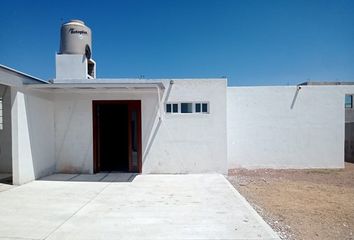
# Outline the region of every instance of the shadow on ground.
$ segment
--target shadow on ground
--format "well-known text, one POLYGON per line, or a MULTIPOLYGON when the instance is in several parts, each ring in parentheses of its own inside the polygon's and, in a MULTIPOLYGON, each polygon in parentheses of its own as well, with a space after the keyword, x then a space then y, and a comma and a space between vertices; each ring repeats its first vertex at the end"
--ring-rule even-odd
POLYGON ((41 181, 59 181, 80 182, 132 182, 138 174, 137 173, 115 172, 100 172, 102 173, 92 174, 60 174, 60 173, 47 176, 40 179, 38 180, 41 181))
POLYGON ((12 185, 12 175, 7 173, 0 173, 0 183, 5 184, 12 185))

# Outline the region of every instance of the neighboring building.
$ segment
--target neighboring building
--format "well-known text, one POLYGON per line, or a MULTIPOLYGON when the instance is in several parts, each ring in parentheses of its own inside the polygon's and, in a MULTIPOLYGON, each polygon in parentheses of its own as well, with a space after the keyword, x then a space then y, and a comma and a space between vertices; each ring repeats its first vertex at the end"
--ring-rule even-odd
POLYGON ((228 169, 236 167, 259 168, 342 168, 344 164, 345 116, 344 100, 346 95, 354 94, 354 85, 347 83, 341 83, 321 85, 310 83, 294 86, 272 87, 228 87, 226 78, 214 79, 96 79, 96 63, 91 59, 91 38, 90 31, 81 21, 73 21, 62 26, 62 36, 60 53, 56 55, 56 78, 52 81, 44 81, 1 65, 0 66, 0 172, 11 172, 14 184, 21 184, 54 173, 94 173, 102 171, 124 171, 144 173, 189 173, 212 172, 227 173, 228 169))
POLYGON ((347 94, 345 97, 345 161, 354 163, 354 107, 353 103, 354 95, 352 94, 347 94))

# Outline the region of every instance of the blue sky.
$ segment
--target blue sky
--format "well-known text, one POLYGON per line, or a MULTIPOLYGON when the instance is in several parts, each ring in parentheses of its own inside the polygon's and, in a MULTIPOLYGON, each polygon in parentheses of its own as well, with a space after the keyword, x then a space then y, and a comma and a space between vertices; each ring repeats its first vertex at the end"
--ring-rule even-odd
POLYGON ((350 0, 317 1, 307 0, 270 0, 228 1, 224 0, 206 1, 189 0, 139 1, 63 1, 2 1, 0 11, 0 63, 44 79, 51 79, 55 77, 55 54, 59 49, 59 31, 62 23, 71 19, 82 19, 93 31, 93 57, 97 64, 97 77, 138 77, 143 75, 147 78, 195 78, 227 76, 230 85, 282 85, 295 84, 309 80, 337 81, 354 80, 354 1, 350 0))

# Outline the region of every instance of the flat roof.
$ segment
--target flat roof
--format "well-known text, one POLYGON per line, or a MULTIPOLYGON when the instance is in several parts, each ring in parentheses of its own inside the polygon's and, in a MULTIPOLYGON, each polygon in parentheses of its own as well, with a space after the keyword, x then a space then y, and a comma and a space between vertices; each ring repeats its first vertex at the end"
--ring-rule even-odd
POLYGON ((354 85, 354 82, 350 81, 327 81, 329 82, 325 81, 308 81, 306 82, 301 83, 298 85, 354 85))
POLYGON ((199 80, 201 81, 206 80, 204 81, 211 80, 221 80, 225 81, 227 79, 225 78, 150 78, 100 78, 96 78, 94 79, 55 79, 51 82, 54 84, 96 84, 117 83, 130 83, 128 82, 138 83, 167 82, 171 81, 192 80, 199 80))
POLYGON ((37 85, 31 84, 27 85, 28 88, 37 89, 88 89, 131 89, 145 88, 143 89, 158 87, 161 89, 165 89, 165 85, 172 84, 176 81, 185 80, 201 80, 199 81, 208 80, 226 80, 223 78, 198 78, 170 79, 152 79, 130 78, 112 78, 108 79, 102 78, 95 79, 56 79, 50 84, 43 84, 37 85))

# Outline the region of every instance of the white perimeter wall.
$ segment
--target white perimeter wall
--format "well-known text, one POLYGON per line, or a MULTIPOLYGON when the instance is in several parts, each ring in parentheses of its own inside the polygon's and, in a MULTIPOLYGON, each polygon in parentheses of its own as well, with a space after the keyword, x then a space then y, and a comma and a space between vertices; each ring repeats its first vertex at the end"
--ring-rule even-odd
MULTIPOLYGON (((201 172, 227 172, 226 129, 226 80, 177 80, 172 86, 169 96, 169 101, 184 101, 188 102, 201 101, 210 101, 211 114, 182 114, 171 116, 164 115, 163 120, 159 122, 157 89, 141 90, 121 91, 107 90, 103 92, 62 92, 54 94, 55 114, 55 157, 57 162, 56 167, 56 172, 72 172, 93 173, 93 153, 92 100, 141 100, 142 106, 142 123, 143 173, 178 173, 201 172)), ((170 81, 166 81, 165 98, 168 91, 170 81)))
POLYGON ((36 92, 26 91, 20 89, 12 88, 11 90, 12 106, 12 134, 13 180, 14 184, 22 184, 53 173, 55 169, 54 146, 54 108, 50 94, 36 92))
POLYGON ((227 93, 227 112, 228 164, 229 168, 241 167, 249 168, 344 168, 344 125, 345 121, 344 106, 344 94, 354 92, 354 87, 350 86, 302 86, 297 93, 297 86, 282 86, 280 87, 229 87, 227 93))

